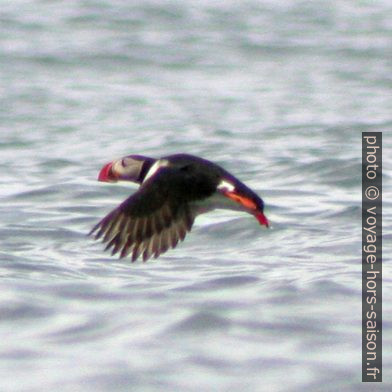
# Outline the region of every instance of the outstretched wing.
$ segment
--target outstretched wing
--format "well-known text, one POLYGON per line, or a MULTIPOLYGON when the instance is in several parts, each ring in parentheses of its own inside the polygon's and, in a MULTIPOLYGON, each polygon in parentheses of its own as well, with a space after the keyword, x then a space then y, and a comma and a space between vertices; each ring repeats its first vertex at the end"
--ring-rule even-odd
POLYGON ((209 196, 215 189, 213 185, 200 187, 197 180, 192 172, 185 172, 181 169, 163 167, 150 179, 140 187, 138 191, 127 199, 118 207, 111 212, 104 218, 91 230, 90 234, 95 234, 96 239, 102 238, 107 245, 105 250, 112 249, 112 254, 120 253, 121 258, 132 253, 132 262, 142 255, 144 262, 152 256, 156 257, 165 252, 170 248, 174 248, 178 242, 183 240, 187 232, 191 230, 195 217, 189 202, 209 196))

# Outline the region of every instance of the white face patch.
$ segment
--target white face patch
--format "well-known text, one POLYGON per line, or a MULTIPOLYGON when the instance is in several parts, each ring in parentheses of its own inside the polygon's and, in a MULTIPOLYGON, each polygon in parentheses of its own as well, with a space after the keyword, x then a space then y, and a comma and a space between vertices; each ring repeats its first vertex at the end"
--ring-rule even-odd
MULTIPOLYGON (((128 158, 122 158, 124 159, 119 159, 115 161, 113 161, 112 168, 113 173, 114 173, 118 176, 128 176, 127 180, 134 179, 135 181, 138 177, 143 163, 144 162, 135 160, 128 158)), ((121 180, 121 178, 118 179, 121 180)))
POLYGON ((112 167, 112 171, 115 173, 119 174, 119 175, 123 174, 124 170, 124 169, 121 163, 121 159, 120 159, 113 161, 112 167))
POLYGON ((144 184, 149 178, 150 178, 162 167, 166 167, 169 165, 169 161, 164 159, 160 160, 157 160, 152 166, 145 177, 143 181, 144 184))
POLYGON ((235 190, 235 186, 231 183, 225 180, 223 180, 218 184, 217 188, 218 190, 223 191, 233 192, 235 190))

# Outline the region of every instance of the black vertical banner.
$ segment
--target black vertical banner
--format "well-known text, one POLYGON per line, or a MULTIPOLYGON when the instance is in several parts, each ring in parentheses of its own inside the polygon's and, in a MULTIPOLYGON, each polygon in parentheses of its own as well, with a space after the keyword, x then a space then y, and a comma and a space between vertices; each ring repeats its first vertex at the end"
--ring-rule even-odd
POLYGON ((362 139, 362 382, 382 382, 382 132, 362 132, 362 139))

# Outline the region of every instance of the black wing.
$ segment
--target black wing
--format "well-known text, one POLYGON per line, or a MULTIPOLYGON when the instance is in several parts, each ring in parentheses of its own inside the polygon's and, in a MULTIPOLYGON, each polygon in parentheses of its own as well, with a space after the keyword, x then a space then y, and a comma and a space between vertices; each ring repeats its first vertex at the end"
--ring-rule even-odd
POLYGON ((120 252, 120 258, 132 253, 132 262, 142 255, 144 262, 152 256, 157 257, 171 248, 176 247, 177 243, 185 238, 186 233, 191 230, 195 217, 189 203, 196 200, 200 200, 211 195, 215 190, 216 185, 208 178, 202 178, 194 173, 188 166, 180 169, 166 167, 160 168, 156 174, 140 187, 138 191, 127 199, 118 207, 111 212, 104 218, 91 230, 90 234, 95 234, 95 239, 103 238, 103 242, 107 244, 105 250, 112 249, 112 255, 120 252))

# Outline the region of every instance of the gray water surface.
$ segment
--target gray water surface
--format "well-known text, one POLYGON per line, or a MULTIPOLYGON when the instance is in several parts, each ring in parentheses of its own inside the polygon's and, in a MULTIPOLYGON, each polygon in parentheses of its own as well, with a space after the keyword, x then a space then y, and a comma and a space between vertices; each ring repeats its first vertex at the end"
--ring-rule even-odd
POLYGON ((40 2, 30 0, 1 3, 0 19, 0 391, 288 391, 370 391, 391 390, 390 245, 392 236, 391 203, 391 26, 392 16, 390 2, 274 1, 64 1, 40 2), (136 186, 97 183, 96 178, 102 165, 115 158, 134 153, 157 157, 182 151, 216 161, 255 190, 264 200, 272 228, 266 231, 249 215, 220 210, 198 218, 192 232, 178 248, 144 264, 112 257, 86 235, 94 224, 135 190, 136 186), (383 131, 384 141, 384 384, 361 384, 361 131, 383 131))

